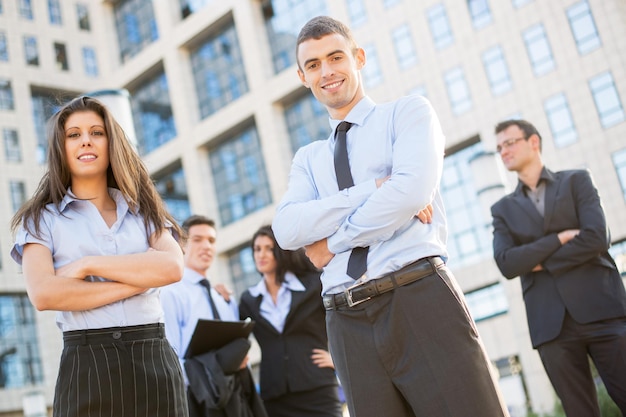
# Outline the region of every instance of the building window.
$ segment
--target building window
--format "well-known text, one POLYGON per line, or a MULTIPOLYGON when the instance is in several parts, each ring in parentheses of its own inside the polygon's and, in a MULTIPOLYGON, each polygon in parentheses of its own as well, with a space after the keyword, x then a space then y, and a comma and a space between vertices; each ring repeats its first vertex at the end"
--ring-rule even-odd
POLYGON ((170 214, 180 223, 181 223, 191 215, 191 212, 186 185, 184 172, 181 166, 175 169, 175 170, 162 175, 155 175, 155 185, 157 190, 161 196, 170 214))
POLYGON ((626 201, 626 148, 624 148, 618 151, 617 151, 612 154, 613 163, 621 186, 624 200, 626 201))
POLYGON ((60 5, 59 0, 48 0, 48 7, 50 22, 53 25, 62 25, 62 20, 61 9, 60 5))
POLYGON ((536 77, 547 73, 551 71, 556 67, 546 33, 542 24, 538 24, 528 29, 523 32, 523 37, 532 68, 536 77))
POLYGON ((11 81, 7 79, 0 78, 0 110, 14 110, 14 99, 12 89, 11 81))
MULTIPOLYGON (((622 277, 626 277, 626 239, 612 244, 609 250, 610 255, 614 258, 616 265, 622 277)), ((625 182, 622 182, 622 187, 625 191, 623 192, 626 199, 626 191, 625 182)), ((624 157, 624 161, 622 161, 622 165, 626 170, 626 157, 624 157)), ((626 173, 624 173, 624 179, 626 182, 626 173)), ((621 151, 623 154, 626 150, 621 151)))
POLYGON ((498 96, 511 90, 512 84, 509 71, 503 53, 501 46, 494 46, 483 53, 482 56, 483 64, 490 84, 491 90, 494 96, 498 96))
POLYGON ((219 209, 221 224, 228 225, 270 204, 271 198, 267 177, 256 128, 252 127, 244 132, 218 146, 210 152, 210 161, 219 209))
POLYGON ((68 61, 65 44, 61 43, 54 42, 55 59, 56 63, 59 70, 66 71, 69 69, 68 65, 68 61))
POLYGON ((37 135, 37 141, 36 156, 38 163, 42 164, 46 162, 47 141, 46 128, 46 122, 60 107, 54 98, 62 96, 62 92, 52 92, 48 94, 37 92, 33 92, 31 96, 31 103, 33 110, 33 118, 35 131, 37 135))
POLYGON ((601 45, 601 41, 587 0, 584 0, 567 8, 567 15, 573 35, 577 45, 578 50, 581 55, 588 53, 600 47, 601 45))
POLYGON ((285 1, 273 0, 263 1, 262 11, 265 19, 265 25, 270 45, 275 73, 278 73, 296 63, 294 54, 296 39, 300 29, 312 16, 323 15, 327 15, 326 1, 295 0, 285 1))
POLYGON ((26 192, 24 183, 21 181, 10 181, 9 184, 12 208, 13 212, 17 212, 18 209, 23 205, 26 200, 26 192))
POLYGON ((492 22, 492 15, 490 10, 489 5, 487 0, 467 0, 467 3, 473 27, 476 29, 482 28, 492 22))
POLYGON ((196 50, 191 52, 191 59, 192 69, 195 81, 201 119, 211 115, 248 92, 248 86, 243 61, 235 29, 232 25, 221 33, 205 42, 196 50))
POLYGON ((235 293, 239 296, 246 290, 252 286, 256 285, 262 278, 255 265, 253 256, 253 252, 249 244, 248 244, 228 254, 228 260, 230 272, 232 279, 235 293))
POLYGON ((29 20, 33 20, 33 13, 32 4, 31 0, 18 0, 19 15, 24 19, 29 20))
POLYGON ((26 35, 23 39, 24 45, 24 52, 25 56, 26 64, 30 66, 39 66, 39 58, 37 38, 33 36, 26 35))
POLYGON ((519 8, 533 1, 534 0, 512 0, 512 3, 515 8, 519 8))
POLYGON ((214 0, 179 0, 181 15, 183 19, 196 12, 207 5, 214 0))
POLYGON ((611 72, 605 72, 594 77, 589 80, 589 84, 601 123, 605 129, 624 121, 624 110, 614 82, 611 72))
POLYGON ((427 18, 435 46, 437 49, 441 49, 453 43, 454 40, 449 21, 444 5, 440 3, 427 10, 427 18))
POLYGON ((378 57, 376 48, 374 44, 364 45, 364 48, 367 54, 367 64, 361 71, 363 79, 364 84, 366 88, 372 88, 382 83, 383 79, 382 72, 378 57))
POLYGON ((79 29, 87 31, 90 31, 90 27, 89 10, 87 5, 83 3, 77 3, 76 7, 78 22, 79 29))
POLYGON ((383 4, 385 8, 390 8, 400 3, 402 1, 400 0, 383 0, 383 4))
POLYGON ((285 107, 285 118, 293 152, 295 153, 299 148, 317 140, 325 139, 329 137, 331 130, 328 120, 328 113, 323 105, 311 94, 305 94, 304 96, 292 104, 285 107))
POLYGON ((477 142, 445 157, 444 162, 444 169, 441 181, 441 192, 446 210, 448 225, 448 246, 450 265, 464 266, 492 257, 491 218, 485 218, 475 185, 472 172, 469 163, 472 158, 483 151, 483 142, 477 142))
POLYGON ((444 75, 446 85, 449 99, 450 101, 452 110, 455 115, 459 115, 471 109, 472 105, 472 101, 469 88, 464 75, 462 68, 458 67, 447 71, 444 75))
POLYGON ((174 138, 177 134, 169 93, 168 83, 165 74, 162 72, 142 83, 137 89, 132 92, 132 106, 139 151, 142 155, 150 152, 174 138))
POLYGON ((35 313, 34 308, 25 294, 0 294, 0 389, 25 387, 43 383, 43 370, 40 357, 36 330, 35 313))
POLYGON ((521 112, 519 111, 512 113, 507 116, 503 117, 505 118, 500 119, 500 121, 513 120, 518 120, 523 119, 523 116, 521 112))
POLYGON ((392 34, 392 38, 400 69, 405 69, 415 65, 418 61, 409 26, 405 24, 393 30, 392 34))
POLYGON ((0 61, 7 62, 8 62, 9 59, 8 48, 7 40, 5 32, 0 32, 0 61))
POLYGON ((428 97, 426 87, 424 84, 413 87, 408 92, 409 95, 415 94, 414 95, 424 96, 422 97, 428 97))
POLYGON ((18 133, 17 131, 13 129, 3 128, 3 139, 5 155, 5 160, 8 162, 20 162, 22 158, 21 157, 21 152, 19 140, 18 133))
POLYGON ((507 298, 503 286, 500 282, 496 282, 487 286, 465 293, 465 297, 471 314, 475 321, 478 322, 507 313, 509 308, 507 298))
POLYGON ((114 11, 121 61, 123 63, 139 53, 145 47, 158 39, 158 31, 151 1, 137 0, 124 0, 116 3, 114 7, 114 11))
POLYGON ((347 0, 347 8, 350 22, 352 27, 356 28, 364 24, 367 20, 367 11, 363 0, 347 0))
POLYGON ((497 375, 499 375, 498 385, 504 398, 506 398, 506 406, 509 411, 511 417, 515 417, 528 416, 532 415, 529 411, 529 404, 531 404, 531 399, 529 398, 526 380, 521 363, 517 354, 511 356, 498 359, 493 362, 497 370, 497 375))
POLYGON ((85 70, 85 74, 91 77, 98 77, 99 73, 95 50, 91 47, 83 47, 82 50, 84 70, 85 70))
POLYGON ((560 93, 546 99, 544 103, 544 107, 550 126, 552 136, 557 147, 564 147, 574 143, 578 140, 578 135, 574 123, 565 94, 560 93))

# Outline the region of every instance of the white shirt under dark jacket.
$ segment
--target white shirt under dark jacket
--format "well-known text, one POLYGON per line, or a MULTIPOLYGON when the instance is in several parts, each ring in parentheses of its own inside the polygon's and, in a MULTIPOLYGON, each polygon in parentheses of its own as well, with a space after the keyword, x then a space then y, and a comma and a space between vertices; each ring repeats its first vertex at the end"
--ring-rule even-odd
POLYGON ((265 283, 264 278, 257 284, 249 289, 250 294, 254 297, 263 296, 260 308, 260 313, 279 333, 283 332, 285 321, 291 307, 292 295, 291 291, 305 291, 305 287, 292 272, 285 272, 285 280, 282 284, 278 292, 276 303, 275 305, 265 283))

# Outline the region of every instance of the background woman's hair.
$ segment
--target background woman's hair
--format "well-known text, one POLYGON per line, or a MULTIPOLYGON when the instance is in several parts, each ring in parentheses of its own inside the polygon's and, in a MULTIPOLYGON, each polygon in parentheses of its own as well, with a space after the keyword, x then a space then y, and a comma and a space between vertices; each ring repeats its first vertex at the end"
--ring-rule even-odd
POLYGON ((65 123, 70 116, 77 112, 95 112, 103 119, 108 139, 109 163, 107 174, 107 186, 119 189, 124 197, 131 211, 138 212, 143 218, 147 234, 153 229, 159 236, 166 227, 167 223, 171 223, 174 235, 177 236, 181 234, 180 228, 172 216, 168 213, 162 200, 156 189, 147 169, 121 127, 107 108, 99 100, 86 96, 81 96, 67 103, 48 120, 47 129, 48 135, 47 168, 33 195, 17 212, 12 219, 11 228, 14 233, 21 223, 29 233, 39 237, 42 211, 51 203, 59 207, 71 184, 71 176, 65 152, 65 123))
POLYGON ((297 276, 310 272, 319 271, 310 261, 305 254, 303 249, 299 249, 295 251, 285 250, 279 246, 275 238, 274 233, 270 225, 264 225, 257 230, 252 237, 251 246, 254 252, 255 239, 260 236, 265 236, 271 239, 274 247, 273 252, 276 263, 276 282, 282 284, 285 280, 285 274, 288 270, 297 276))

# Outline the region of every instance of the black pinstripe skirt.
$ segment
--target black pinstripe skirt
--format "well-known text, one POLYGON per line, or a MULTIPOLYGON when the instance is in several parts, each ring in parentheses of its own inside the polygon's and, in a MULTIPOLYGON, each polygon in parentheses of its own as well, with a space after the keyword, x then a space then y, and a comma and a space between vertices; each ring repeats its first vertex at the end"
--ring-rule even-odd
POLYGON ((176 355, 166 339, 163 323, 146 325, 64 332, 64 344, 54 398, 53 411, 54 417, 112 417, 138 417, 188 417, 187 402, 180 364, 176 355))

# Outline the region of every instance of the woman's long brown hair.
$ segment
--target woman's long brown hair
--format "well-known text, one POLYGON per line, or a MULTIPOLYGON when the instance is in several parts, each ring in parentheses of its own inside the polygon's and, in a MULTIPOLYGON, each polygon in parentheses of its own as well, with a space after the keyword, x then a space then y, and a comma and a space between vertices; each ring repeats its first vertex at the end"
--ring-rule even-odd
POLYGON ((58 209, 71 184, 71 176, 65 153, 65 123, 73 113, 93 111, 103 118, 108 139, 109 163, 107 174, 108 187, 120 189, 131 211, 140 213, 143 218, 147 235, 153 228, 158 237, 166 227, 166 222, 171 222, 175 236, 181 235, 179 226, 167 210, 151 179, 147 169, 120 126, 109 111, 100 101, 88 96, 81 96, 64 105, 48 122, 48 148, 47 152, 48 166, 33 195, 16 213, 11 222, 11 228, 14 233, 22 223, 29 233, 39 237, 42 212, 50 202, 58 209))

